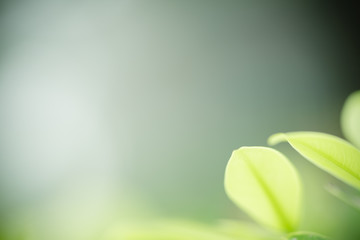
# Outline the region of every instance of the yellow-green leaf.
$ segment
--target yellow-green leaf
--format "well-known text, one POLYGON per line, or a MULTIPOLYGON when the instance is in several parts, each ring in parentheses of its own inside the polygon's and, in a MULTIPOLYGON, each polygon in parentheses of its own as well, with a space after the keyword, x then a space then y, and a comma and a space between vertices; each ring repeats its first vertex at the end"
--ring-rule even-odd
POLYGON ((360 91, 355 91, 357 92, 352 93, 347 99, 344 105, 341 116, 341 125, 344 136, 351 142, 358 147, 360 147, 360 91))
POLYGON ((313 132, 293 132, 289 133, 281 133, 273 135, 269 138, 269 144, 273 145, 283 141, 289 142, 292 147, 307 159, 319 167, 333 175, 339 179, 352 186, 360 189, 360 151, 348 142, 340 138, 328 134, 313 132))
POLYGON ((299 217, 301 197, 301 184, 296 170, 284 155, 274 149, 262 147, 243 147, 233 152, 227 166, 225 176, 225 189, 230 199, 238 206, 258 222, 273 229, 288 232, 292 231, 297 228, 299 217))

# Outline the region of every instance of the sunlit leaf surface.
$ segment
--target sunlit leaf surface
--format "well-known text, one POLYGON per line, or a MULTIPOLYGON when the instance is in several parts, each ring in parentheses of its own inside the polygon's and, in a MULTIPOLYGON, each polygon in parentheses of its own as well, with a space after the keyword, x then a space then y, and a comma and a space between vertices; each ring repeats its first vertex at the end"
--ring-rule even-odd
POLYGON ((261 147, 242 147, 233 152, 226 169, 225 178, 225 189, 230 199, 258 222, 270 228, 287 232, 293 231, 297 226, 299 218, 299 214, 301 197, 301 185, 296 171, 287 158, 277 151, 269 148, 261 147))
POLYGON ((357 91, 350 95, 346 101, 343 108, 341 116, 341 125, 344 136, 355 145, 360 148, 360 91, 357 91))
POLYGON ((283 141, 288 141, 295 150, 296 150, 307 159, 319 167, 330 173, 336 177, 350 185, 360 189, 360 151, 348 142, 340 138, 328 134, 313 132, 292 132, 290 133, 281 133, 273 135, 269 139, 269 144, 273 145, 283 141))
POLYGON ((298 233, 293 233, 288 236, 287 240, 329 240, 329 238, 322 236, 318 234, 306 232, 296 232, 298 233))

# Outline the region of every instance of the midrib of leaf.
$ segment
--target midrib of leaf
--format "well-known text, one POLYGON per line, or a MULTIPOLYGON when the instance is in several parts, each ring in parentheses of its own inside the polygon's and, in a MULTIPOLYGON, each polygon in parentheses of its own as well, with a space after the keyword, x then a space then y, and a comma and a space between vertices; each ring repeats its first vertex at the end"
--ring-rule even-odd
POLYGON ((287 219, 275 196, 273 194, 266 183, 261 177, 254 166, 251 163, 251 162, 245 153, 241 153, 243 156, 245 160, 246 165, 247 165, 262 188, 265 194, 268 198, 275 212, 276 212, 279 220, 286 229, 288 231, 293 231, 292 227, 287 220, 287 219))
MULTIPOLYGON (((344 165, 339 162, 334 158, 330 155, 324 152, 320 151, 319 151, 315 148, 308 144, 298 140, 300 143, 302 145, 306 147, 312 151, 316 154, 319 155, 324 158, 329 159, 329 161, 338 167, 344 170, 360 182, 360 177, 357 173, 353 171, 345 165, 344 165)), ((291 144, 291 141, 288 142, 291 144)))

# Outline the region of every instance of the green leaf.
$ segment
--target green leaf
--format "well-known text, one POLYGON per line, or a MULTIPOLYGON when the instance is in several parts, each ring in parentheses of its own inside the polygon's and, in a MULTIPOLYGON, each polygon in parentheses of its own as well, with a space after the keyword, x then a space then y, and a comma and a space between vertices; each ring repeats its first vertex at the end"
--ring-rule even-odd
POLYGON ((328 238, 321 235, 315 233, 305 232, 296 232, 288 235, 287 240, 329 240, 328 238))
POLYGON ((341 115, 341 125, 344 136, 357 147, 360 147, 360 91, 355 91, 357 92, 352 93, 347 99, 344 105, 341 115))
POLYGON ((288 141, 292 147, 307 159, 319 167, 333 175, 339 179, 352 186, 360 189, 360 151, 348 142, 340 138, 328 134, 313 132, 293 132, 289 133, 281 133, 273 135, 269 138, 269 144, 273 145, 283 141, 288 141))
POLYGON ((299 178, 295 169, 284 155, 274 149, 262 147, 242 147, 235 151, 234 150, 226 168, 225 179, 225 190, 230 199, 238 206, 257 221, 265 226, 277 230, 289 232, 297 228, 299 217, 301 197, 301 186, 299 178))
POLYGON ((331 194, 348 205, 358 210, 360 210, 360 196, 358 195, 343 191, 343 190, 336 186, 331 184, 328 185, 324 188, 331 194))

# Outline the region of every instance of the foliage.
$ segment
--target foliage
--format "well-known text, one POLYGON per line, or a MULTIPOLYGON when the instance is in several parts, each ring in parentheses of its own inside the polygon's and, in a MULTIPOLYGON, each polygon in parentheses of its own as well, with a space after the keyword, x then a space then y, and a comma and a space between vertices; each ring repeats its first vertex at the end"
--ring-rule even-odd
MULTIPOLYGON (((287 159, 279 153, 275 154, 273 149, 258 147, 248 148, 243 147, 233 152, 227 167, 225 177, 225 186, 228 196, 241 208, 261 224, 276 229, 281 229, 285 232, 291 230, 296 230, 296 225, 289 224, 288 218, 289 214, 285 209, 290 209, 298 218, 301 205, 296 205, 291 208, 287 208, 290 202, 300 202, 300 194, 293 194, 299 192, 299 186, 294 179, 298 179, 295 170, 287 159), (254 209, 261 209, 262 214, 254 214, 254 209), (279 176, 277 178, 268 176, 279 176)), ((312 163, 360 191, 360 150, 350 143, 338 137, 323 133, 313 132, 291 132, 274 134, 268 139, 269 145, 274 145, 284 141, 288 142, 295 150, 312 163)), ((360 140, 360 90, 350 96, 346 102, 342 114, 342 125, 344 133, 355 145, 359 146, 360 140)), ((351 195, 334 186, 329 185, 326 189, 334 196, 354 207, 359 208, 359 197, 351 195)), ((313 240, 328 239, 317 234, 303 232, 288 234, 287 240, 313 240)))
POLYGON ((360 91, 355 92, 349 96, 344 105, 341 115, 341 125, 344 136, 356 146, 360 148, 360 91))
POLYGON ((297 172, 284 155, 277 151, 269 148, 261 147, 243 147, 233 152, 226 169, 225 178, 225 188, 229 197, 241 208, 260 223, 266 226, 282 231, 292 231, 296 229, 298 224, 300 211, 301 190, 300 181, 297 172))
POLYGON ((334 136, 322 133, 312 132, 292 132, 290 133, 284 133, 276 134, 270 137, 269 140, 270 145, 276 144, 282 141, 286 141, 290 143, 292 147, 307 159, 319 167, 330 173, 336 177, 354 187, 360 189, 360 151, 352 145, 344 140, 334 136))
MULTIPOLYGON (((238 239, 257 240, 330 240, 326 237, 312 232, 298 232, 298 224, 301 213, 302 191, 301 181, 295 168, 285 156, 276 150, 266 147, 241 147, 233 152, 227 165, 225 173, 225 190, 229 198, 241 209, 261 225, 255 226, 249 223, 230 220, 225 220, 212 227, 181 221, 165 221, 143 227, 136 226, 135 228, 122 227, 115 227, 106 235, 105 240, 204 240, 234 240, 238 239), (126 229, 126 231, 119 231, 119 229, 126 229)), ((270 146, 283 142, 288 142, 298 153, 317 166, 356 189, 360 191, 360 150, 356 147, 360 147, 360 91, 356 91, 348 98, 344 106, 341 117, 342 128, 345 135, 354 145, 338 137, 323 133, 313 132, 294 132, 273 134, 268 141, 270 146)), ((352 195, 333 185, 328 185, 326 188, 329 193, 355 208, 360 209, 360 197, 352 195)))

